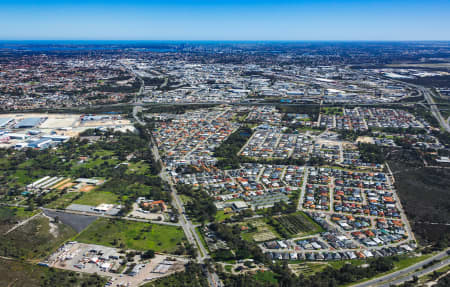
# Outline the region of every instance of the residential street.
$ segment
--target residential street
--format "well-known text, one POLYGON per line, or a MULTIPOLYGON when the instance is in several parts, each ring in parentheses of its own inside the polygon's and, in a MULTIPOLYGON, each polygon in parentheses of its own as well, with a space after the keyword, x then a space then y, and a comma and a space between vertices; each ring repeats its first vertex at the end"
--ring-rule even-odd
MULTIPOLYGON (((195 225, 190 221, 186 218, 184 207, 180 198, 178 195, 176 190, 170 177, 167 173, 164 164, 160 158, 159 152, 156 144, 153 139, 149 144, 153 154, 154 159, 161 164, 161 168, 160 177, 169 184, 173 201, 174 206, 178 211, 180 215, 179 217, 179 221, 188 240, 198 251, 197 256, 197 260, 199 263, 203 263, 205 259, 209 258, 208 252, 202 243, 195 229, 195 225)), ((212 273, 207 270, 208 278, 208 282, 211 287, 220 287, 224 285, 220 280, 216 273, 212 273)), ((141 124, 146 124, 141 121, 137 115, 138 111, 138 107, 136 105, 133 109, 133 115, 137 122, 141 124)))

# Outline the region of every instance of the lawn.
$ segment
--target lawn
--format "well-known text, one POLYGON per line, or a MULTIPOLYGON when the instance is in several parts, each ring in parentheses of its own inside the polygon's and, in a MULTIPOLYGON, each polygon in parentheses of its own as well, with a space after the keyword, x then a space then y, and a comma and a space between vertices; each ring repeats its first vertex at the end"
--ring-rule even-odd
POLYGON ((128 167, 127 174, 136 174, 145 175, 150 173, 150 168, 148 164, 142 161, 135 163, 130 163, 128 167))
POLYGON ((215 217, 215 221, 220 222, 224 221, 225 219, 230 218, 233 214, 231 213, 225 214, 223 210, 219 210, 219 212, 218 210, 215 217))
POLYGON ((93 191, 89 192, 83 193, 83 195, 78 199, 73 202, 75 204, 81 204, 85 205, 96 206, 102 203, 113 204, 114 204, 118 203, 119 197, 119 196, 111 192, 103 191, 93 191))
POLYGON ((365 260, 360 260, 356 259, 358 260, 347 260, 333 261, 329 261, 328 264, 335 269, 339 269, 343 267, 343 266, 347 264, 351 264, 357 266, 363 265, 364 264, 368 262, 365 260))
POLYGON ((274 273, 270 271, 266 271, 264 272, 258 271, 254 276, 255 279, 259 281, 267 282, 273 284, 277 284, 278 282, 276 278, 275 277, 275 273, 274 273))
POLYGON ((343 111, 341 107, 324 107, 322 111, 324 114, 329 115, 343 115, 343 111))
POLYGON ((80 164, 79 167, 84 167, 92 169, 92 168, 96 168, 100 169, 104 166, 106 165, 113 166, 121 162, 117 159, 112 158, 108 159, 102 159, 102 157, 97 157, 99 158, 91 159, 90 159, 84 163, 80 164))
POLYGON ((143 251, 151 249, 157 252, 173 253, 177 250, 179 246, 185 239, 183 230, 179 227, 124 220, 118 220, 101 218, 94 222, 74 239, 77 241, 114 247, 118 247, 143 251))
POLYGON ((432 256, 432 254, 426 254, 428 255, 416 256, 405 255, 399 256, 399 259, 401 260, 394 262, 394 269, 396 270, 405 268, 415 264, 428 258, 432 256))

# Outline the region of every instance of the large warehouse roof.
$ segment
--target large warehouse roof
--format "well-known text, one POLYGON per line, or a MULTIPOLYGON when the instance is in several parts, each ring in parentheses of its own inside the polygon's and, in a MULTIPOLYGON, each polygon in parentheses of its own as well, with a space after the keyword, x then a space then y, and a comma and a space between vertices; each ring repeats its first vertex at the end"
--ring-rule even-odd
POLYGON ((35 127, 42 122, 42 118, 25 118, 16 125, 16 128, 28 128, 35 127))
POLYGON ((0 127, 4 127, 5 126, 14 119, 10 118, 0 118, 0 127))

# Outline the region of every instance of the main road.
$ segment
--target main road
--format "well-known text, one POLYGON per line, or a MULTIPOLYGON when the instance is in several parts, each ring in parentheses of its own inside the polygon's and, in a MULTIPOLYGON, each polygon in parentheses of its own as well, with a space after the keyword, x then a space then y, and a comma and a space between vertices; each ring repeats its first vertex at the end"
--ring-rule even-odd
POLYGON ((393 80, 395 81, 414 88, 418 90, 421 94, 422 93, 429 106, 431 111, 433 115, 439 123, 442 128, 446 131, 450 133, 450 126, 448 122, 443 118, 437 106, 429 89, 423 86, 418 85, 405 82, 397 80, 393 80))
MULTIPOLYGON (((173 183, 171 177, 167 172, 166 168, 163 162, 160 157, 158 148, 156 142, 152 136, 150 141, 149 146, 151 150, 155 161, 160 163, 161 171, 159 175, 163 181, 167 182, 171 190, 172 202, 174 206, 180 214, 179 221, 188 240, 195 248, 196 246, 198 251, 197 256, 197 262, 204 263, 206 259, 210 258, 207 250, 204 246, 197 233, 194 226, 191 221, 186 218, 185 211, 182 201, 178 195, 173 183)), ((224 286, 217 274, 213 272, 211 272, 206 268, 208 284, 212 287, 220 287, 224 286)), ((133 111, 133 116, 138 123, 145 126, 145 122, 138 118, 138 113, 142 108, 138 106, 134 106, 133 111)))
POLYGON ((380 287, 389 287, 393 285, 397 285, 413 280, 415 276, 416 277, 418 278, 442 268, 450 264, 450 258, 443 260, 429 267, 420 270, 395 280, 391 281, 387 283, 383 283, 380 287))
POLYGON ((438 107, 434 101, 433 96, 432 96, 430 91, 426 88, 421 86, 416 86, 423 94, 428 103, 430 107, 431 112, 438 121, 442 128, 443 128, 448 132, 450 132, 450 127, 446 120, 442 117, 438 108, 438 107))
MULTIPOLYGON (((384 286, 388 287, 392 284, 399 284, 408 280, 413 277, 416 273, 420 275, 420 270, 426 265, 435 260, 439 260, 444 258, 449 255, 447 253, 448 249, 447 249, 427 259, 415 264, 411 266, 378 278, 373 279, 359 284, 352 285, 352 287, 361 287, 380 286, 384 286), (414 272, 413 275, 409 273, 414 272)), ((444 260, 445 264, 436 264, 421 271, 429 269, 431 272, 440 268, 441 268, 449 263, 449 259, 444 260)))

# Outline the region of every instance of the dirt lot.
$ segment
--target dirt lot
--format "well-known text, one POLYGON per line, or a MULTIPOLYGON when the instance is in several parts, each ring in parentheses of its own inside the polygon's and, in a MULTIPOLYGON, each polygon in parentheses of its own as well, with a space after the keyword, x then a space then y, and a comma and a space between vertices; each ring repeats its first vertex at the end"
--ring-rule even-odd
POLYGON ((69 183, 66 183, 62 185, 57 188, 59 190, 64 190, 65 188, 69 188, 75 185, 75 183, 71 182, 67 182, 69 183))
POLYGON ((68 114, 58 114, 56 115, 45 115, 49 118, 39 127, 43 129, 49 128, 47 129, 66 128, 75 126, 80 117, 80 115, 68 114))
POLYGON ((128 216, 130 217, 146 219, 151 220, 157 220, 161 217, 163 221, 164 219, 164 215, 161 213, 146 213, 142 212, 140 208, 138 207, 136 203, 134 203, 133 206, 133 210, 128 216))
POLYGON ((87 192, 91 191, 96 187, 91 185, 87 185, 85 186, 81 188, 80 187, 80 192, 87 192))
POLYGON ((57 114, 35 113, 26 113, 24 114, 0 114, 0 118, 13 118, 16 123, 25 118, 38 117, 43 118, 47 118, 41 125, 34 128, 40 130, 44 133, 48 133, 56 130, 56 134, 70 136, 75 136, 87 129, 95 127, 108 127, 113 128, 116 130, 135 130, 130 120, 127 119, 113 120, 89 121, 81 122, 80 119, 81 114, 57 114))
MULTIPOLYGON (((71 179, 69 178, 65 179, 63 181, 59 182, 51 187, 53 189, 59 189, 59 187, 64 186, 68 183, 69 183, 71 179)), ((60 190, 61 190, 65 188, 61 188, 60 190)))
POLYGON ((80 124, 80 126, 87 127, 107 126, 128 125, 129 125, 132 123, 128 120, 104 120, 100 121, 85 121, 80 124))
POLYGON ((358 143, 367 143, 374 144, 374 141, 372 137, 365 136, 361 136, 357 138, 356 141, 358 143))

